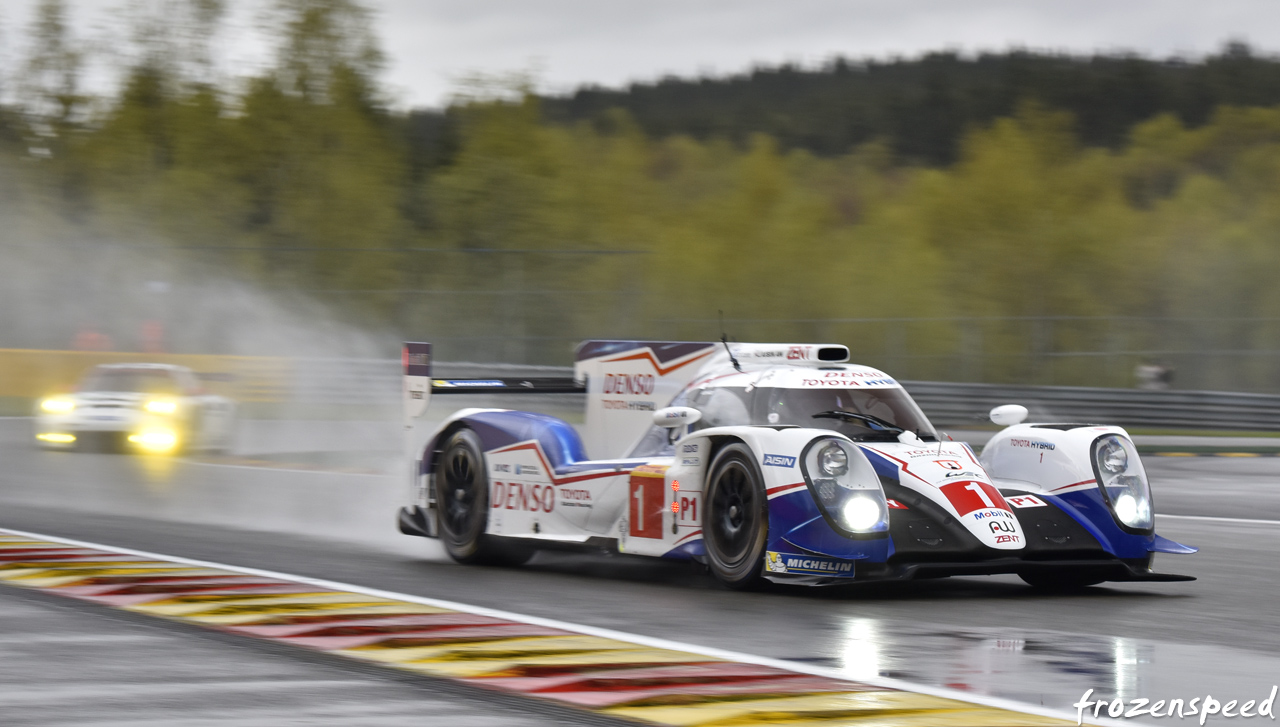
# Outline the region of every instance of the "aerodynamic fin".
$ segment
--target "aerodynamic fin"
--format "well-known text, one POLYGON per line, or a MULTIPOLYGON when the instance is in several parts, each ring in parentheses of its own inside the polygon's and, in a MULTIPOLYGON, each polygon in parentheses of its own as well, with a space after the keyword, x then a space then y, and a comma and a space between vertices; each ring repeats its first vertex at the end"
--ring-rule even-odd
POLYGON ((587 397, 583 438, 588 454, 594 458, 613 458, 623 456, 653 425, 653 412, 667 405, 695 376, 716 351, 719 344, 708 342, 664 342, 592 340, 580 344, 576 352, 575 379, 586 387, 587 397))

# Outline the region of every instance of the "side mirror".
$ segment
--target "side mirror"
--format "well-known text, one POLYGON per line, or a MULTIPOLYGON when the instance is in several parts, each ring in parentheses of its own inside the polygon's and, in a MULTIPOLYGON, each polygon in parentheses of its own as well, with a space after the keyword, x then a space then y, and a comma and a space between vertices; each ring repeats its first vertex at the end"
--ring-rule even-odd
POLYGON ((1002 405, 991 410, 989 415, 992 422, 1000 426, 1010 426, 1018 424, 1024 421, 1028 415, 1028 409, 1020 405, 1002 405))
POLYGON ((701 411, 690 407, 677 406, 660 409, 653 414, 653 421, 656 426, 667 428, 677 428, 693 424, 701 419, 701 411))

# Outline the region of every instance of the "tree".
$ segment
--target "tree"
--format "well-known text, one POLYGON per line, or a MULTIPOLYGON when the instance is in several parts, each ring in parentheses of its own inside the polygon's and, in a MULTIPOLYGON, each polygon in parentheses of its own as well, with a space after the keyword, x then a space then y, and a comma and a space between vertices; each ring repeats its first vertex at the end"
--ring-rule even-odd
POLYGON ((29 46, 16 87, 20 103, 40 134, 54 137, 69 124, 77 119, 77 113, 85 100, 80 88, 84 55, 68 24, 66 0, 39 0, 29 32, 29 46))
POLYGON ((364 93, 371 94, 375 88, 375 76, 383 67, 384 57, 372 29, 370 9, 355 0, 276 0, 268 25, 276 40, 276 73, 284 90, 318 101, 328 98, 336 78, 346 72, 362 83, 364 93))

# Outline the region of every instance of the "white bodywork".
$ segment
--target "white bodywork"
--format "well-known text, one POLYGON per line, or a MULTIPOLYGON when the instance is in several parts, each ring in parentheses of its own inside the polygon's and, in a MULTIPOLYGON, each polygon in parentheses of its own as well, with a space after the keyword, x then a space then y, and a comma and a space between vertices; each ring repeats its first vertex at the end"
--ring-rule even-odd
POLYGON ((1075 490, 1095 488, 1097 484, 1093 466, 1088 456, 1092 443, 1099 437, 1112 433, 1127 440, 1129 436, 1123 428, 1112 426, 1081 426, 1064 430, 1043 424, 1018 424, 1001 430, 985 446, 980 460, 999 486, 1037 493, 1061 494, 1075 490))
POLYGON ((34 435, 43 446, 53 448, 71 448, 82 442, 86 435, 118 435, 124 440, 155 451, 174 449, 227 449, 231 446, 235 420, 235 404, 225 397, 205 393, 193 371, 184 367, 162 364, 115 364, 96 367, 88 373, 78 389, 72 393, 48 397, 37 403, 34 418, 34 435), (112 380, 112 374, 128 375, 134 373, 166 382, 161 391, 114 390, 91 387, 95 380, 112 380), (168 440, 170 433, 174 441, 172 447, 157 446, 168 440))

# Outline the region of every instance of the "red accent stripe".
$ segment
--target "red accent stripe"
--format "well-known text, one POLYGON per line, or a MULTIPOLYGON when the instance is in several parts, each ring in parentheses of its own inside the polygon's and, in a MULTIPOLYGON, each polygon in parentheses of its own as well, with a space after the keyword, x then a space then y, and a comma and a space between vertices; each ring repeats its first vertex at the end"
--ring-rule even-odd
POLYGON ((1096 479, 1090 479, 1086 480, 1056 488, 1050 491, 1052 492, 1067 489, 1069 488, 1087 484, 1095 484, 1097 483, 1096 479))
POLYGON ((645 349, 642 353, 630 355, 612 359, 605 359, 604 362, 609 363, 636 360, 648 360, 660 376, 664 376, 687 365, 710 355, 714 349, 707 351, 668 368, 664 368, 657 360, 649 349, 645 349))
POLYGON ((786 491, 804 487, 807 485, 803 482, 788 484, 766 489, 766 495, 771 497, 776 494, 782 494, 786 491))
POLYGON ((908 463, 904 461, 875 448, 870 449, 880 455, 899 463, 901 466, 902 471, 907 473, 924 483, 931 486, 937 486, 931 482, 910 471, 908 463))

